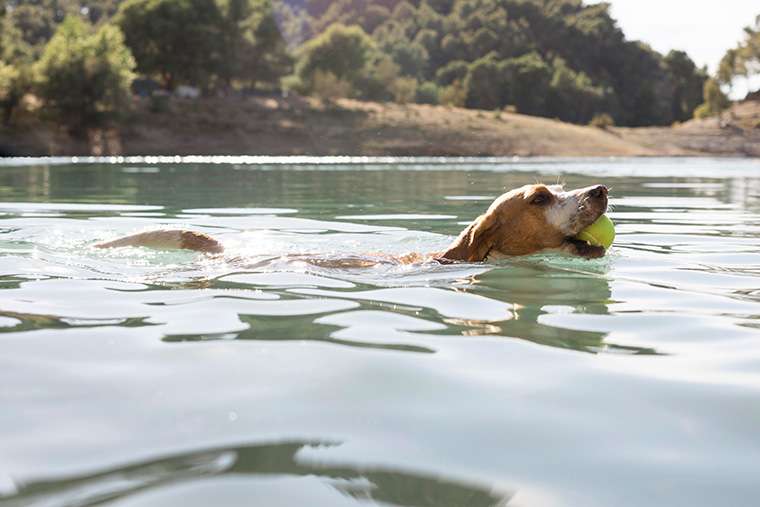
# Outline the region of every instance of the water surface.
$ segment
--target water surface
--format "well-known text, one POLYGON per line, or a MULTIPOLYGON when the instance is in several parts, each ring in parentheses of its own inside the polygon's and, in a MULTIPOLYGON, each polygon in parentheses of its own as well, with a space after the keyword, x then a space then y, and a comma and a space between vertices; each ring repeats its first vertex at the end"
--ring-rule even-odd
POLYGON ((154 157, 107 160, 10 160, 0 168, 0 506, 294 506, 309 505, 494 506, 752 506, 760 494, 760 161, 720 159, 579 160, 167 158, 154 157), (571 188, 602 182, 611 188, 618 238, 607 258, 592 261, 549 255, 515 258, 494 264, 337 266, 304 262, 303 258, 329 259, 440 250, 502 191, 527 183, 559 181, 571 188), (91 245, 124 234, 161 227, 187 227, 217 236, 229 252, 221 257, 137 248, 98 250, 91 245))

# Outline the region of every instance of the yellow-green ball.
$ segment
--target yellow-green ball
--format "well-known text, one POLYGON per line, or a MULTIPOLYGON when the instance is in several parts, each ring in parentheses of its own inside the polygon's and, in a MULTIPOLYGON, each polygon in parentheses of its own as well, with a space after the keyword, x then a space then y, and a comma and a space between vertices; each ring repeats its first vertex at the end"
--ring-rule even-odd
POLYGON ((615 235, 614 223, 606 215, 602 215, 592 224, 580 232, 576 237, 587 242, 592 245, 597 246, 601 246, 607 249, 612 245, 615 235))

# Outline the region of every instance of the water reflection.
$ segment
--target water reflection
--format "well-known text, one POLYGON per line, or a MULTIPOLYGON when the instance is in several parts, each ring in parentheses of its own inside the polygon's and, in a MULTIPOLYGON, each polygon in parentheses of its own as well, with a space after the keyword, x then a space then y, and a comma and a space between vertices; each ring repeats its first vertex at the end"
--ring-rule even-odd
MULTIPOLYGON (((147 491, 154 489, 168 489, 173 485, 229 476, 276 480, 280 488, 289 486, 282 478, 307 477, 357 501, 412 507, 491 507, 507 505, 514 494, 493 491, 490 487, 453 478, 388 467, 370 466, 334 465, 315 459, 319 450, 341 444, 325 442, 295 441, 289 442, 236 446, 195 451, 111 468, 92 473, 62 478, 25 480, 17 482, 15 495, 0 497, 0 505, 7 507, 58 507, 69 506, 88 507, 135 496, 135 505, 141 505, 147 491)), ((163 501, 181 499, 183 506, 203 505, 186 493, 163 501)), ((301 505, 318 505, 316 499, 303 493, 301 505)), ((257 482, 250 490, 252 499, 256 498, 257 482)), ((247 505, 248 499, 241 499, 240 505, 247 505)), ((335 503, 340 498, 332 497, 335 503)))

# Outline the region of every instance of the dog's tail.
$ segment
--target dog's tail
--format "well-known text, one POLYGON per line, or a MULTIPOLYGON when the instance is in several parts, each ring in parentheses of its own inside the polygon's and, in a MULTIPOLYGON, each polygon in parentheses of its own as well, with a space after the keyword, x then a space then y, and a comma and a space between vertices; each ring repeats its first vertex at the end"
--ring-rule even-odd
POLYGON ((158 249, 185 249, 209 253, 221 253, 224 249, 220 242, 206 234, 198 232, 186 230, 156 230, 132 235, 107 242, 96 244, 95 248, 106 248, 132 246, 140 246, 158 249))

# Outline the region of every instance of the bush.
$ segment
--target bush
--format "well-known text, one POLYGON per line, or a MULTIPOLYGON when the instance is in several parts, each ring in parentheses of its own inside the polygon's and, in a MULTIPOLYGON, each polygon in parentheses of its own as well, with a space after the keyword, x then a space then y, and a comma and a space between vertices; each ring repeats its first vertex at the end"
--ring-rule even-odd
POLYGON ((353 89, 359 97, 366 100, 379 101, 387 101, 393 99, 393 87, 395 82, 399 76, 399 67, 388 55, 380 55, 365 67, 364 71, 361 74, 353 83, 353 89))
POLYGON ((615 124, 614 120, 610 114, 606 113, 600 113, 594 115, 590 123, 591 126, 601 129, 606 129, 614 126, 615 124))
POLYGON ((702 119, 719 114, 730 106, 730 101, 721 89, 719 83, 713 79, 708 79, 704 85, 703 91, 704 103, 697 107, 694 112, 694 118, 702 119))
POLYGON ((466 61, 456 60, 450 62, 436 71, 436 80, 439 85, 447 86, 452 84, 456 81, 460 81, 464 80, 468 72, 468 65, 466 61))
POLYGON ((704 119, 713 116, 709 106, 707 103, 703 103, 695 109, 694 114, 694 119, 704 119))
POLYGON ((352 91, 351 84, 347 81, 336 77, 333 73, 317 70, 314 74, 312 80, 312 93, 321 100, 326 102, 330 102, 338 98, 349 97, 352 91))
POLYGON ((440 91, 439 98, 441 104, 458 107, 463 107, 467 97, 467 91, 460 81, 455 81, 450 85, 445 87, 440 91))
POLYGON ((401 77, 396 79, 392 86, 392 90, 394 101, 400 104, 406 104, 414 101, 417 91, 418 84, 416 78, 406 77, 401 77))
POLYGON ((297 66, 297 74, 303 83, 313 83, 316 73, 320 71, 324 74, 329 73, 339 80, 346 81, 352 85, 363 73, 367 65, 371 62, 375 47, 371 38, 358 26, 347 27, 339 24, 334 24, 325 32, 306 43, 301 49, 297 66))
POLYGON ((416 94, 416 102, 422 104, 432 104, 434 105, 439 103, 439 91, 438 87, 435 83, 427 81, 423 83, 418 86, 416 94))
POLYGON ((106 25, 93 34, 84 22, 74 16, 65 19, 47 45, 35 67, 38 93, 55 116, 75 133, 82 133, 85 128, 97 125, 112 117, 127 107, 131 98, 130 85, 134 77, 135 62, 118 28, 106 25))

